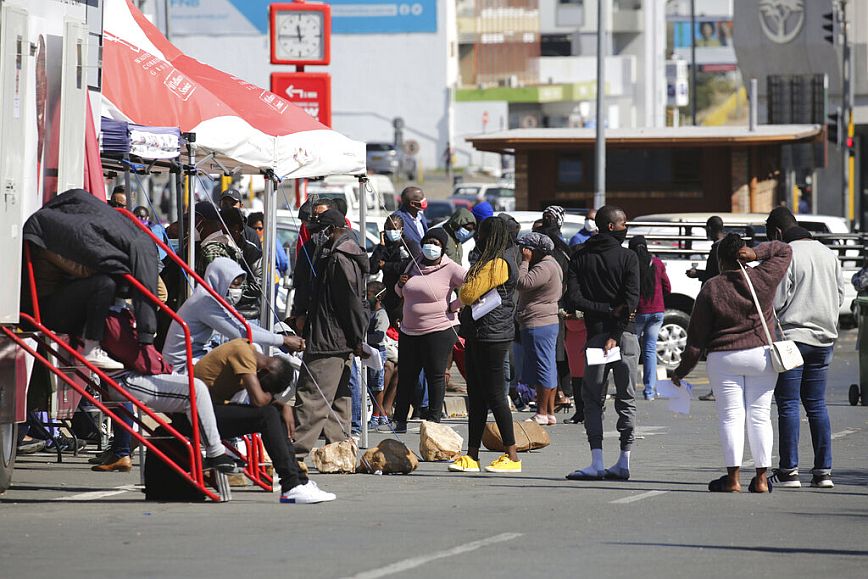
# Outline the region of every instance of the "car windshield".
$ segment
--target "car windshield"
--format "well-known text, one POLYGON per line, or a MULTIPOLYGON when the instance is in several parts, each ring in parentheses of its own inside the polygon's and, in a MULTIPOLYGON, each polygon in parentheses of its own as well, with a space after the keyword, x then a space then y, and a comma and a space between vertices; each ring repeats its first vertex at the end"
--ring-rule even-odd
POLYGON ((394 146, 390 144, 384 143, 368 143, 366 146, 366 152, 386 152, 394 150, 394 146))
POLYGON ((498 197, 515 197, 514 189, 510 188, 502 187, 494 187, 486 190, 486 195, 492 195, 498 197))
POLYGON ((480 191, 480 187, 476 186, 464 186, 454 189, 454 195, 472 196, 476 196, 480 191))
POLYGON ((451 204, 443 202, 429 202, 428 208, 424 212, 426 217, 430 220, 434 220, 447 218, 451 216, 453 212, 451 204))

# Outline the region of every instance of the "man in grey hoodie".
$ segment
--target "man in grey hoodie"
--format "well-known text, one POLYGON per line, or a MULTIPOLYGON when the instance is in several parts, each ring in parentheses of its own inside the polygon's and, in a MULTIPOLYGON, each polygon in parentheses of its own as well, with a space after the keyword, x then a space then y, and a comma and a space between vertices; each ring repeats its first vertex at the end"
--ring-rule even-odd
POLYGON ((327 443, 342 441, 348 437, 352 418, 351 411, 352 400, 349 385, 353 355, 367 357, 362 348, 366 340, 369 320, 366 296, 366 280, 369 269, 369 258, 346 225, 344 216, 335 209, 330 209, 311 219, 320 230, 313 268, 316 274, 308 300, 297 304, 297 319, 304 320, 303 334, 306 341, 303 368, 300 373, 296 395, 295 410, 297 427, 295 448, 298 455, 306 455, 313 447, 320 435, 324 434, 327 443))
MULTIPOLYGON (((229 339, 246 337, 246 329, 202 287, 197 287, 191 296, 178 311, 179 316, 186 322, 190 331, 194 361, 205 355, 207 343, 215 332, 229 339)), ((215 259, 206 269, 204 279, 215 291, 233 305, 241 298, 242 287, 246 274, 240 265, 231 259, 221 257, 215 259)), ((167 362, 178 368, 183 368, 186 361, 185 339, 183 330, 177 322, 173 320, 168 331, 162 353, 167 362)), ((292 351, 304 350, 304 341, 299 337, 274 333, 252 324, 253 342, 263 347, 286 347, 292 351)))
POLYGON ((837 324, 840 308, 844 301, 844 285, 840 262, 833 251, 812 237, 810 232, 799 226, 793 214, 785 207, 777 207, 770 213, 766 224, 769 239, 783 240, 792 247, 792 259, 786 275, 779 285, 775 301, 775 308, 785 339, 795 341, 804 360, 804 365, 780 374, 774 391, 778 414, 780 464, 770 480, 775 485, 786 488, 797 488, 801 486, 798 470, 798 456, 800 413, 800 400, 805 409, 810 428, 814 452, 811 487, 832 488, 831 426, 825 400, 827 375, 838 333, 837 324))

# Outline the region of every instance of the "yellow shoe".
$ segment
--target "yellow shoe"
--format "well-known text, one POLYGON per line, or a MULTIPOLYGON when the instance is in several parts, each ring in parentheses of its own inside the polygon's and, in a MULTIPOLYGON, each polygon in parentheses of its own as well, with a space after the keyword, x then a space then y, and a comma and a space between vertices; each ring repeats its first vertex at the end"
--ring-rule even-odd
POLYGON ((508 455, 504 454, 490 464, 489 466, 485 467, 485 472, 500 473, 520 473, 522 470, 522 465, 521 461, 512 461, 508 455))
POLYGON ((479 463, 468 455, 462 455, 448 466, 449 471, 458 472, 480 472, 479 463))

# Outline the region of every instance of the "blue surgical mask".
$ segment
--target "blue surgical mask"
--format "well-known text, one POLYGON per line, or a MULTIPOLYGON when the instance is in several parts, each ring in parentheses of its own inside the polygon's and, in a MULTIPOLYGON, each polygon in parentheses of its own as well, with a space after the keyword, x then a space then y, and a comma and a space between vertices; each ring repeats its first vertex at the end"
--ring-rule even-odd
POLYGON ((434 261, 440 258, 442 254, 442 249, 439 245, 433 244, 424 244, 422 247, 422 251, 423 255, 426 259, 430 261, 434 261))
POLYGON ((395 242, 401 239, 402 234, 402 230, 385 230, 385 238, 391 242, 395 242))
POLYGON ((463 227, 456 230, 455 233, 456 238, 459 243, 464 243, 470 239, 474 236, 474 232, 463 227))

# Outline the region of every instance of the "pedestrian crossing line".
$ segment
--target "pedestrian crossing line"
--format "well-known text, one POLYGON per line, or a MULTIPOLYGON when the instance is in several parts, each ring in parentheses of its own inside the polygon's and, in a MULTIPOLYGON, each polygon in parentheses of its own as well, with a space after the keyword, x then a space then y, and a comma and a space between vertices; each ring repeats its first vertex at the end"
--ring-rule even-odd
POLYGON ((610 504, 626 504, 631 503, 661 495, 665 494, 670 491, 657 490, 654 490, 627 497, 610 501, 610 504))
POLYGON ((831 439, 834 440, 840 439, 852 434, 859 432, 860 428, 848 428, 844 430, 836 433, 831 434, 831 439))
POLYGON ((446 550, 436 552, 426 555, 407 559, 382 567, 354 575, 346 579, 375 579, 407 571, 433 561, 477 550, 484 547, 495 544, 513 540, 524 535, 521 533, 504 533, 487 538, 475 541, 446 550))
POLYGON ((135 485, 124 485, 115 488, 114 490, 104 491, 93 491, 67 496, 53 498, 52 501, 87 501, 96 500, 125 493, 136 489, 135 485))

